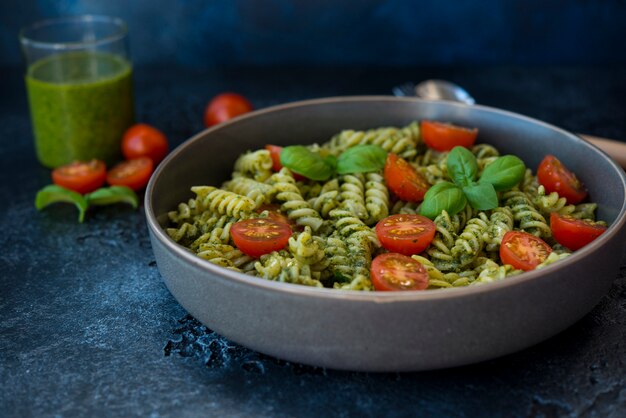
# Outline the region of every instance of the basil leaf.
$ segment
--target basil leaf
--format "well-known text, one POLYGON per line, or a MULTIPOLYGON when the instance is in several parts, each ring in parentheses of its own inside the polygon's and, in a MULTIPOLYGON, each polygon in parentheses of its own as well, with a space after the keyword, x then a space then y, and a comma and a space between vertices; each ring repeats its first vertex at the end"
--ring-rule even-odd
POLYGON ((336 156, 332 155, 328 155, 323 158, 323 159, 326 163, 327 164, 331 167, 333 172, 335 172, 337 169, 338 161, 336 156))
POLYGON ((426 192, 423 203, 420 208, 420 214, 434 220, 444 209, 451 215, 454 215, 463 209, 467 202, 466 198, 461 188, 454 184, 447 182, 442 182, 433 186, 426 192))
POLYGON ((498 158, 486 167, 483 171, 480 178, 479 183, 489 183, 493 185, 496 191, 501 191, 509 189, 518 184, 523 179, 526 168, 522 160, 515 156, 511 155, 506 155, 498 158))
POLYGON ((476 177, 478 170, 478 168, 475 156, 467 149, 460 146, 455 146, 450 152, 447 159, 447 168, 448 174, 455 184, 462 186, 470 185, 476 177))
POLYGON ((139 202, 136 193, 128 187, 122 186, 110 186, 112 187, 98 189, 93 192, 86 195, 85 197, 89 205, 98 205, 96 206, 108 205, 118 203, 129 203, 135 210, 138 206, 139 202))
POLYGON ((283 166, 310 179, 320 181, 326 180, 331 177, 334 171, 330 161, 325 160, 318 154, 303 146, 288 146, 283 148, 280 154, 280 161, 283 166))
POLYGON ((348 149, 341 154, 340 155, 337 161, 337 170, 338 174, 343 174, 362 173, 382 170, 384 168, 387 156, 387 152, 379 146, 375 145, 358 145, 348 149))
POLYGON ((478 210, 487 210, 492 209, 498 206, 498 198, 494 187, 489 183, 475 183, 471 185, 463 187, 463 191, 469 202, 472 207, 478 210))
POLYGON ((88 204, 85 198, 80 194, 76 192, 57 185, 48 185, 39 191, 36 196, 35 203, 36 210, 41 210, 51 204, 61 202, 73 203, 77 208, 79 212, 78 220, 81 224, 84 220, 85 213, 88 207, 88 204))

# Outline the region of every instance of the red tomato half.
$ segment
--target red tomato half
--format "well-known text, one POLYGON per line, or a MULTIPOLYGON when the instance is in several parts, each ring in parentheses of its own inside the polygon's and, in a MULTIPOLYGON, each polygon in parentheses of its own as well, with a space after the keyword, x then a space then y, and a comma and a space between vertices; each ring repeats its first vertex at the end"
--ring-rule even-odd
POLYGON ((265 146, 265 149, 268 150, 272 159, 273 164, 272 169, 276 172, 280 171, 283 167, 280 161, 280 154, 282 150, 282 147, 274 145, 269 144, 265 146))
POLYGON ((395 253, 386 253, 378 256, 371 262, 371 280, 376 290, 381 291, 416 290, 423 290, 427 288, 429 280, 428 272, 422 264, 408 256, 395 253))
POLYGON ((375 228, 378 238, 382 246, 389 251, 407 255, 419 254, 426 249, 434 237, 436 230, 436 226, 433 221, 421 215, 413 214, 396 214, 385 218, 378 222, 375 228))
POLYGON ((285 214, 281 212, 279 205, 275 204, 261 204, 255 211, 260 214, 264 211, 268 211, 268 218, 272 219, 276 221, 284 223, 288 225, 295 231, 301 231, 305 229, 296 223, 295 221, 289 218, 285 214))
POLYGON ((204 116, 204 123, 206 127, 209 127, 226 121, 235 117, 253 110, 253 106, 244 96, 234 93, 223 93, 214 97, 208 104, 205 109, 204 116))
POLYGON ((581 219, 577 219, 570 216, 564 216, 553 212, 550 217, 550 224, 553 236, 558 243, 574 251, 583 247, 594 240, 604 232, 606 231, 607 227, 599 224, 590 220, 581 219))
POLYGON ((514 268, 526 271, 535 269, 537 265, 544 261, 552 251, 552 248, 540 238, 525 232, 519 231, 509 231, 504 235, 500 249, 500 256, 503 263, 512 265, 514 268))
POLYGON ((232 225, 230 231, 233 241, 239 250, 252 257, 256 257, 283 249, 287 244, 292 232, 290 225, 268 218, 256 218, 239 221, 232 225))
MULTIPOLYGON (((272 169, 276 172, 280 171, 283 167, 280 160, 280 154, 282 150, 282 147, 274 145, 269 144, 265 146, 265 149, 269 151, 272 159, 273 164, 272 169)), ((295 180, 298 181, 306 180, 307 178, 304 176, 299 174, 292 171, 295 180)))
POLYGON ((147 157, 142 157, 136 159, 124 161, 120 163, 110 170, 106 176, 107 182, 111 185, 126 186, 136 191, 141 189, 146 186, 153 171, 154 165, 153 161, 147 157))
POLYGON ((159 163, 166 155, 168 151, 168 142, 166 137, 162 132, 151 126, 146 124, 135 124, 128 129, 124 134, 122 140, 122 152, 125 158, 129 160, 144 157, 151 158, 155 165, 159 163))
POLYGON ((582 183, 577 178, 574 173, 569 170, 553 155, 547 155, 540 164, 537 171, 537 175, 539 182, 549 193, 556 192, 562 197, 565 197, 569 204, 575 204, 580 202, 586 197, 587 192, 582 183))
POLYGON ((451 124, 425 120, 420 123, 420 132, 425 144, 429 147, 438 151, 449 151, 456 146, 470 147, 475 143, 478 132, 478 128, 467 128, 451 124))
POLYGON ((99 188, 105 183, 106 175, 106 167, 104 162, 95 159, 88 162, 83 162, 77 161, 57 168, 52 171, 52 179, 54 183, 60 186, 77 192, 83 194, 91 192, 99 188))
POLYGON ((428 181, 419 173, 405 160, 392 153, 389 152, 384 169, 384 178, 388 187, 396 196, 405 201, 419 202, 423 200, 425 194, 430 187, 428 181))

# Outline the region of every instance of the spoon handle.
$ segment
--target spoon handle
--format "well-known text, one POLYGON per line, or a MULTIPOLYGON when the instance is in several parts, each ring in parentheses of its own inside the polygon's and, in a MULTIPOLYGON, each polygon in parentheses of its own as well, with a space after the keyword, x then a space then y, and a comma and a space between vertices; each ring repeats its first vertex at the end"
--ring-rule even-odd
POLYGON ((579 136, 596 146, 606 153, 620 165, 621 167, 626 168, 626 143, 614 140, 587 135, 579 134, 579 136))

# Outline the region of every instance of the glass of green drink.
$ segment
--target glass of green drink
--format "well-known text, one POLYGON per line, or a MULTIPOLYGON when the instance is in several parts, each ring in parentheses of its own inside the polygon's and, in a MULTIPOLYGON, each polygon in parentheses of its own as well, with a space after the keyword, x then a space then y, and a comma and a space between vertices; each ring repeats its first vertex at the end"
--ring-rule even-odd
POLYGON ((20 33, 20 40, 27 66, 25 77, 36 149, 38 159, 45 166, 52 168, 78 160, 100 159, 111 165, 121 154, 120 145, 123 132, 134 122, 134 112, 131 75, 132 69, 128 49, 127 25, 119 18, 87 15, 47 20, 22 29, 20 33))

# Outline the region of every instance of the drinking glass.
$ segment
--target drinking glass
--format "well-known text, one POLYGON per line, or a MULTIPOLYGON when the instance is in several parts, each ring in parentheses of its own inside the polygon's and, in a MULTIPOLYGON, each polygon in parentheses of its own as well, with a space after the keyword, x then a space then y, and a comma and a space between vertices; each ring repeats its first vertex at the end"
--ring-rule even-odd
POLYGON ((52 168, 78 160, 100 159, 110 164, 119 159, 121 138, 124 132, 134 121, 134 111, 132 87, 132 67, 129 54, 127 25, 119 18, 103 16, 84 15, 46 20, 21 29, 19 36, 26 63, 25 77, 37 157, 43 165, 52 168))

